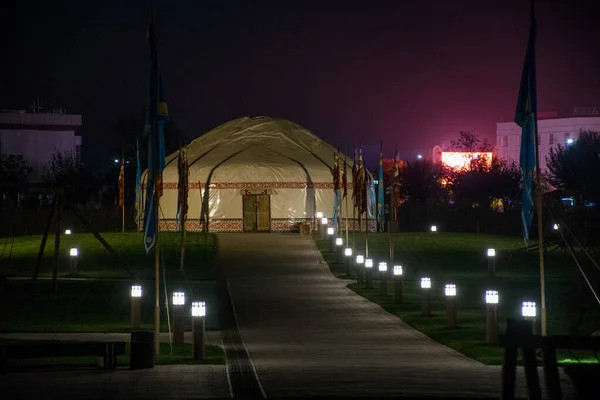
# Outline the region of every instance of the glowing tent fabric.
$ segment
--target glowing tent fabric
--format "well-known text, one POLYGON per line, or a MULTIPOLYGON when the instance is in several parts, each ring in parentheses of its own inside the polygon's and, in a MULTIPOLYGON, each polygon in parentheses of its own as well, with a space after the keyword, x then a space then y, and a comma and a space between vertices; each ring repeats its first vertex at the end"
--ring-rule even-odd
MULTIPOLYGON (((193 140, 187 147, 189 175, 188 221, 186 225, 188 230, 200 230, 202 218, 208 219, 208 230, 212 232, 243 231, 243 195, 270 195, 270 231, 296 231, 301 222, 313 222, 317 211, 323 212, 326 217, 332 219, 334 198, 332 172, 335 149, 306 129, 291 121, 267 117, 244 117, 226 123, 193 140)), ((178 151, 166 157, 166 167, 163 172, 164 194, 160 199, 161 230, 176 230, 178 171, 178 151)), ((372 221, 376 205, 370 200, 369 217, 372 221)), ((348 190, 352 192, 352 183, 349 175, 348 190)), ((342 215, 346 215, 345 204, 341 204, 342 215)), ((141 180, 146 182, 146 171, 141 180)))

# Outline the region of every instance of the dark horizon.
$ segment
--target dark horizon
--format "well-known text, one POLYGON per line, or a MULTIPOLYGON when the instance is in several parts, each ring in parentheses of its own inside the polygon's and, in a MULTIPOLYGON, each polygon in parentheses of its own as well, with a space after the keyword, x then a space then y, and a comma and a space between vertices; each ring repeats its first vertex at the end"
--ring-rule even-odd
MULTIPOLYGON (((404 151, 427 154, 427 148, 458 136, 460 130, 472 131, 495 144, 495 122, 512 121, 529 28, 529 2, 524 0, 485 2, 466 0, 459 4, 437 1, 416 4, 384 2, 366 7, 346 2, 330 2, 326 6, 289 2, 262 2, 257 7, 238 2, 223 4, 187 2, 173 6, 164 1, 156 2, 157 34, 161 67, 167 99, 172 117, 190 140, 229 120, 249 115, 265 115, 289 119, 309 129, 335 147, 352 149, 361 142, 367 155, 377 154, 381 140, 390 158, 396 145, 404 151)), ((46 108, 66 108, 69 112, 83 115, 83 158, 93 167, 108 166, 113 159, 103 138, 118 115, 138 113, 146 101, 148 68, 146 35, 150 1, 83 3, 63 0, 54 4, 32 0, 26 3, 14 2, 4 12, 8 23, 1 27, 6 44, 0 108, 24 109, 38 96, 46 108)), ((538 25, 537 62, 539 111, 555 111, 567 116, 574 106, 600 106, 600 58, 592 56, 600 46, 600 33, 597 23, 600 12, 600 1, 537 1, 536 11, 538 25)))

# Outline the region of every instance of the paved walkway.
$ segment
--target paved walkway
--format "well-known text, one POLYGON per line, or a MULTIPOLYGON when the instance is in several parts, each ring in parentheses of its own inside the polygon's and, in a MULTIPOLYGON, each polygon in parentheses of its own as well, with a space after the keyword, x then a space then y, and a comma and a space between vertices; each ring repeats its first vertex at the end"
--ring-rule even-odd
MULTIPOLYGON (((458 397, 497 398, 500 392, 500 367, 485 366, 431 340, 374 304, 357 295, 344 286, 348 283, 332 276, 309 236, 274 234, 224 234, 219 236, 219 262, 226 270, 242 336, 265 392, 269 398, 304 397, 308 396, 347 397, 430 396, 442 398, 458 397)), ((526 397, 524 378, 521 371, 517 387, 519 397, 526 397)))
MULTIPOLYGON (((118 368, 112 372, 96 368, 82 369, 58 369, 22 371, 9 371, 0 375, 0 391, 2 399, 154 399, 230 398, 225 365, 159 365, 151 369, 131 370, 127 367, 118 368)), ((0 333, 0 338, 13 338, 47 340, 75 340, 129 341, 130 335, 126 333, 44 333, 40 334, 30 333, 0 333)), ((219 332, 207 331, 207 344, 220 344, 219 332)), ((169 342, 168 334, 162 333, 160 342, 169 342)), ((185 342, 191 343, 191 333, 186 331, 185 342)))

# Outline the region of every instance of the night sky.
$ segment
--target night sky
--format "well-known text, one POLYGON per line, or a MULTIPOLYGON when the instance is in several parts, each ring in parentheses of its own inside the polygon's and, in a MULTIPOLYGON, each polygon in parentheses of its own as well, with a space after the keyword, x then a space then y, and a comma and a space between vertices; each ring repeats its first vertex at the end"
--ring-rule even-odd
MULTIPOLYGON (((381 139, 390 157, 396 143, 406 156, 420 152, 429 155, 431 146, 456 137, 460 129, 473 131, 495 143, 495 122, 512 120, 529 28, 529 5, 527 0, 486 0, 365 2, 339 1, 162 1, 156 2, 159 53, 165 89, 171 113, 179 128, 191 139, 228 120, 248 115, 266 115, 290 119, 309 129, 333 145, 351 149, 360 142, 372 153, 377 153, 381 139)), ((109 165, 113 157, 105 152, 106 133, 118 114, 134 114, 143 108, 147 92, 148 56, 146 37, 150 1, 21 0, 5 2, 0 11, 2 40, 0 109, 25 109, 38 94, 45 108, 65 108, 71 113, 83 113, 84 160, 92 166, 109 165)), ((539 0, 536 7, 538 24, 537 61, 539 110, 568 114, 574 106, 600 106, 600 0, 539 0)))

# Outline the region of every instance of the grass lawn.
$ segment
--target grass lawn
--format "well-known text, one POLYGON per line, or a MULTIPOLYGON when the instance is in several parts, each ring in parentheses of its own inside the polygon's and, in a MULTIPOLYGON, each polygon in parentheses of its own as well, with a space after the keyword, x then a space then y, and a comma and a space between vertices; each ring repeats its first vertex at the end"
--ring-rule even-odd
MULTIPOLYGON (((206 345, 204 360, 199 361, 193 360, 193 353, 192 344, 172 344, 173 353, 171 356, 171 349, 169 343, 161 343, 160 348, 160 354, 156 356, 155 363, 159 365, 188 364, 202 364, 225 365, 225 354, 221 347, 213 345, 206 345)), ((64 368, 83 367, 97 367, 97 362, 96 357, 90 356, 82 357, 67 357, 24 359, 16 359, 8 361, 8 369, 12 371, 17 370, 56 367, 64 368)), ((125 355, 117 357, 117 367, 128 367, 130 360, 130 347, 127 343, 125 355)))
MULTIPOLYGON (((59 280, 58 293, 54 294, 51 280, 5 280, 0 280, 0 331, 7 332, 126 332, 130 331, 131 286, 134 281, 122 280, 59 280)), ((207 302, 207 329, 219 329, 218 307, 214 281, 176 281, 167 279, 167 290, 169 294, 175 291, 184 291, 186 295, 186 303, 190 305, 192 300, 207 302)), ((153 329, 154 311, 154 281, 135 281, 142 285, 142 329, 153 329)), ((164 306, 164 288, 161 280, 161 332, 168 332, 167 314, 164 306)))
MULTIPOLYGON (((128 274, 121 265, 127 266, 135 275, 136 279, 153 279, 155 258, 153 250, 146 255, 143 245, 143 234, 139 232, 120 233, 110 232, 100 234, 118 254, 120 262, 116 262, 98 240, 91 233, 76 233, 69 235, 61 235, 59 262, 59 276, 68 276, 70 262, 69 249, 78 248, 78 277, 129 278, 128 274)), ((216 254, 214 235, 195 232, 188 232, 186 240, 186 252, 184 273, 180 269, 181 234, 177 232, 161 232, 162 263, 166 266, 167 279, 214 279, 213 260, 216 254)), ((32 276, 34 267, 39 251, 42 235, 31 235, 12 238, 0 238, 0 276, 32 276)), ((49 234, 40 268, 40 277, 51 277, 54 264, 54 236, 49 234)))
MULTIPOLYGON (((518 251, 523 247, 522 239, 495 235, 446 233, 401 233, 392 235, 395 251, 394 263, 404 265, 404 303, 398 304, 393 303, 393 287, 390 281, 389 296, 382 297, 379 293, 379 281, 374 281, 374 289, 366 289, 365 285, 349 284, 349 288, 364 297, 378 304, 388 311, 435 340, 485 364, 502 364, 503 348, 485 345, 485 312, 484 295, 486 289, 497 289, 500 295, 499 313, 500 331, 503 332, 506 318, 519 317, 521 301, 534 301, 540 309, 539 253, 518 251), (458 328, 451 329, 446 328, 443 290, 446 283, 456 283, 458 308, 458 328), (432 282, 432 317, 423 317, 420 312, 420 277, 430 277, 432 282), (486 250, 489 246, 496 249, 496 277, 488 278, 486 250)), ((569 308, 575 290, 578 271, 573 262, 558 251, 549 251, 545 261, 548 334, 569 334, 569 308)), ((390 261, 389 234, 368 234, 369 255, 374 261, 375 271, 378 261, 390 261)), ((580 334, 587 334, 600 329, 600 309, 589 297, 588 310, 580 330, 580 334)), ((328 250, 325 242, 315 235, 315 241, 334 274, 341 277, 345 274, 346 265, 338 262, 336 255, 328 250)), ((597 361, 593 355, 585 352, 560 352, 558 360, 563 362, 584 361, 597 361)), ((365 254, 365 235, 356 234, 354 254, 365 254)))

